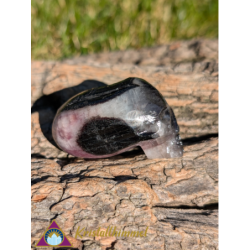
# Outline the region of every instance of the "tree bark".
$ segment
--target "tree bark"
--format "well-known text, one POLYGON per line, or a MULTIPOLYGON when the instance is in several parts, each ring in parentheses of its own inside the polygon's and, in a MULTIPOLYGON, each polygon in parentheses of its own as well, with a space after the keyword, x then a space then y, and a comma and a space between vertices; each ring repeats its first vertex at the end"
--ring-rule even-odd
POLYGON ((95 249, 105 249, 112 246, 116 249, 144 249, 148 248, 157 249, 190 249, 198 247, 217 248, 217 209, 216 205, 218 201, 218 169, 217 160, 218 140, 214 138, 198 144, 186 146, 184 155, 182 159, 162 159, 148 160, 142 152, 132 151, 123 155, 101 160, 65 159, 32 158, 32 238, 34 243, 38 240, 42 232, 48 226, 48 222, 54 218, 67 236, 75 237, 77 227, 92 229, 114 227, 124 230, 144 230, 149 227, 147 238, 119 238, 111 237, 96 239, 92 237, 83 237, 73 241, 75 247, 81 247, 83 243, 95 245, 95 249))

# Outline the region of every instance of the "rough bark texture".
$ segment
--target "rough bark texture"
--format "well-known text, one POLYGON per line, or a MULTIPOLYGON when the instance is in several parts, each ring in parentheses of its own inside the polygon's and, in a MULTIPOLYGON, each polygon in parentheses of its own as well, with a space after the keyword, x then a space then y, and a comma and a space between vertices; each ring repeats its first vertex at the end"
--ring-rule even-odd
POLYGON ((210 73, 214 72, 218 72, 218 40, 193 40, 187 41, 175 42, 167 45, 163 45, 150 48, 144 48, 136 50, 130 50, 113 52, 94 54, 71 59, 62 60, 66 63, 73 64, 84 64, 99 61, 97 62, 116 64, 120 63, 124 64, 128 64, 144 66, 166 66, 173 70, 174 72, 179 73, 208 70, 210 73))
POLYGON ((159 47, 134 51, 107 53, 66 60, 62 62, 32 62, 32 113, 31 117, 32 163, 31 181, 32 185, 32 249, 53 218, 58 223, 76 249, 213 249, 218 249, 218 140, 216 136, 218 129, 218 88, 217 41, 197 41, 181 42, 159 47), (56 111, 62 103, 75 94, 86 89, 116 82, 130 76, 142 77, 153 84, 164 96, 175 112, 184 143, 184 156, 179 159, 159 159, 149 160, 139 148, 108 159, 86 160, 69 156, 56 147, 51 135, 51 125, 56 111), (147 237, 90 237, 74 238, 78 227, 95 230, 99 227, 107 229, 109 225, 126 231, 135 230, 145 230, 148 226, 147 237))

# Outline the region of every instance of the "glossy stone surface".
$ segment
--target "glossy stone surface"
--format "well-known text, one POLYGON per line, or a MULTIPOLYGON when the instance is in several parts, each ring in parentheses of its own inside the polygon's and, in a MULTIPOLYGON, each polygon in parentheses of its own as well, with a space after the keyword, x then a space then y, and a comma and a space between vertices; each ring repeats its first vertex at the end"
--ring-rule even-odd
POLYGON ((154 87, 144 80, 139 78, 128 78, 120 82, 105 87, 97 88, 82 92, 71 98, 64 104, 59 109, 53 123, 52 130, 53 137, 58 146, 64 151, 75 156, 85 158, 103 158, 112 156, 123 152, 135 146, 140 146, 146 154, 148 158, 168 158, 181 157, 183 153, 183 147, 179 137, 179 128, 176 119, 172 110, 160 93, 154 87))

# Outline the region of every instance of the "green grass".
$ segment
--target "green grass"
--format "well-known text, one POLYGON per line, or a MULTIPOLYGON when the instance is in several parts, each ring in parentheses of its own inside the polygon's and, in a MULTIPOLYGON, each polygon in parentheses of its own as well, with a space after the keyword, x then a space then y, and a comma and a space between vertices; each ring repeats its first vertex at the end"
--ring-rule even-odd
POLYGON ((171 0, 167 1, 161 0, 50 0, 32 0, 32 26, 31 24, 32 38, 31 44, 32 52, 32 59, 58 59, 85 54, 104 51, 123 50, 129 48, 138 48, 160 44, 164 44, 172 40, 189 39, 198 37, 203 38, 214 38, 218 36, 218 0, 171 0))

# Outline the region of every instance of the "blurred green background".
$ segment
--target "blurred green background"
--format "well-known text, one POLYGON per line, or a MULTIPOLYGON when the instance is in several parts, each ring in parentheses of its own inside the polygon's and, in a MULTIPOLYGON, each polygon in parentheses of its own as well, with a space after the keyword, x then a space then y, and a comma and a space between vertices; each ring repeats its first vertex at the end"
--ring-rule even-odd
POLYGON ((32 39, 31 43, 32 53, 32 59, 57 59, 104 51, 124 50, 130 48, 138 48, 166 43, 173 40, 197 38, 216 38, 218 35, 218 0, 125 0, 31 0, 32 10, 31 16, 32 20, 31 30, 32 39))

